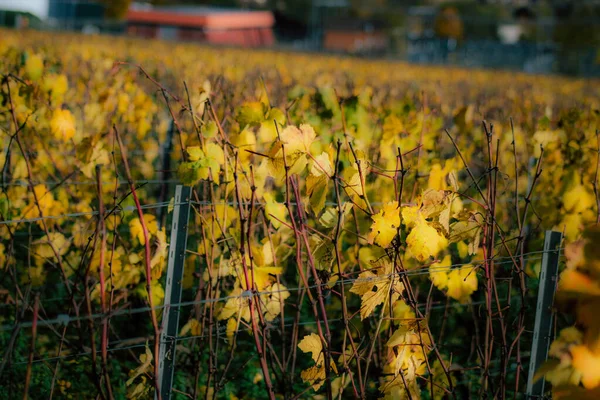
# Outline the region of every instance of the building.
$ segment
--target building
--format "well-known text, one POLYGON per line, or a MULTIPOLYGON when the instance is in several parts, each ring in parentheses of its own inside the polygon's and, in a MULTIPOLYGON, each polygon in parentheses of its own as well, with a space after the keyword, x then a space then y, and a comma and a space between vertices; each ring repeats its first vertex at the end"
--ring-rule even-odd
POLYGON ((168 40, 198 41, 207 43, 233 45, 247 47, 270 46, 275 42, 273 31, 274 17, 270 11, 250 11, 198 6, 164 7, 141 6, 133 4, 127 15, 127 34, 148 38, 156 38, 168 40))
POLYGON ((323 35, 323 48, 328 51, 355 54, 382 54, 388 49, 389 41, 389 35, 383 30, 383 24, 378 21, 368 21, 350 18, 338 18, 325 24, 323 35))

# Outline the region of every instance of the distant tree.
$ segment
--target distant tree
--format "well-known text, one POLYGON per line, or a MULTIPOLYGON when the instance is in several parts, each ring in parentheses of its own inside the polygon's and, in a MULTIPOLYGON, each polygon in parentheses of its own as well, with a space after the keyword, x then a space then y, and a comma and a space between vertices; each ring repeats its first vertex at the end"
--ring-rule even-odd
POLYGON ((131 0, 101 0, 105 7, 105 17, 112 19, 123 19, 126 17, 129 7, 131 3, 131 0))
POLYGON ((586 58, 594 58, 600 45, 600 24, 597 23, 600 18, 600 6, 592 4, 580 4, 568 2, 556 7, 556 13, 557 23, 554 30, 554 40, 559 46, 557 61, 560 72, 568 74, 578 74, 582 72, 581 67, 587 62, 586 58))

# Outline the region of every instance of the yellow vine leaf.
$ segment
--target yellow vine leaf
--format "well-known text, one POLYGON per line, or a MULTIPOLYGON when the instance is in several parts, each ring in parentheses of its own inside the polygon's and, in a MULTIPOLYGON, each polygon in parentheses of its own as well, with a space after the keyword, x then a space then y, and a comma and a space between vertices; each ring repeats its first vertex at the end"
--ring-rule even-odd
POLYGON ((52 103, 53 105, 57 105, 63 102, 65 93, 68 91, 69 87, 67 76, 63 74, 52 74, 44 76, 42 87, 45 92, 50 92, 52 103))
POLYGON ((323 359, 323 344, 320 337, 316 333, 312 333, 306 336, 298 343, 298 347, 305 353, 311 353, 312 357, 316 364, 320 364, 323 359))
POLYGON ((307 124, 302 124, 298 127, 290 125, 283 129, 280 135, 281 140, 285 146, 285 151, 286 157, 296 153, 309 153, 311 145, 316 138, 316 134, 313 128, 307 124))
POLYGON ((180 332, 180 336, 185 336, 189 334, 189 335, 194 336, 199 336, 201 333, 201 328, 200 324, 197 319, 192 318, 183 326, 180 332))
POLYGON ((56 109, 53 113, 52 117, 50 121, 50 126, 52 133, 56 139, 66 142, 72 139, 75 135, 75 120, 73 116, 69 110, 56 109))
POLYGON ((153 385, 148 384, 146 376, 141 376, 139 382, 134 386, 129 387, 126 395, 127 399, 137 400, 138 399, 143 399, 147 398, 149 392, 153 385))
POLYGON ((323 174, 316 176, 311 174, 307 177, 306 182, 306 187, 307 193, 309 197, 309 204, 311 208, 316 215, 319 215, 325 205, 328 189, 329 178, 323 174))
POLYGON ((434 228, 430 226, 422 215, 419 215, 413 228, 406 239, 408 249, 418 261, 422 262, 430 257, 435 256, 443 249, 447 247, 448 243, 447 239, 443 236, 434 228))
POLYGON ((277 316, 281 314, 282 307, 284 302, 290 295, 289 290, 283 285, 275 283, 263 291, 267 293, 261 295, 261 305, 265 305, 262 309, 264 316, 267 321, 273 321, 277 316))
POLYGON ((141 399, 145 397, 151 386, 147 384, 147 380, 145 374, 150 373, 152 370, 153 355, 149 347, 146 344, 145 353, 140 356, 141 364, 133 370, 130 370, 129 374, 129 378, 126 382, 126 386, 128 387, 127 396, 128 399, 141 399), (138 377, 140 378, 135 386, 132 386, 138 377))
POLYGON ((282 203, 277 202, 274 198, 271 193, 265 193, 264 197, 265 203, 265 213, 267 218, 275 229, 280 229, 278 228, 283 224, 281 223, 286 221, 287 210, 286 206, 282 203))
POLYGON ((240 317, 246 321, 250 321, 249 297, 244 295, 243 294, 244 290, 238 287, 231 292, 224 306, 221 310, 217 317, 218 320, 224 320, 229 318, 235 315, 237 317, 238 313, 241 313, 240 317))
POLYGON ((152 362, 153 360, 153 355, 149 347, 146 345, 145 353, 140 356, 140 361, 143 363, 135 369, 129 372, 129 378, 126 382, 126 386, 130 386, 136 378, 147 372, 151 371, 152 362))
MULTIPOLYGON (((144 237, 142 225, 139 218, 135 216, 129 223, 130 232, 131 236, 137 238, 140 244, 144 245, 144 237)), ((147 229, 149 236, 156 235, 158 228, 157 222, 155 216, 151 214, 143 214, 143 216, 147 229)))
POLYGON ((554 358, 549 360, 537 371, 534 379, 538 379, 544 376, 555 387, 567 385, 579 385, 581 378, 581 374, 572 366, 572 356, 569 351, 573 347, 581 344, 583 340, 583 333, 574 327, 569 327, 561 330, 558 336, 551 345, 549 351, 549 355, 554 358))
MULTIPOLYGON (((283 268, 279 267, 255 266, 249 272, 249 274, 253 274, 254 278, 254 284, 257 290, 261 291, 269 286, 274 279, 276 279, 275 276, 283 273, 283 268)), ((245 290, 245 281, 242 285, 245 290)))
POLYGON ((594 207, 596 203, 596 199, 590 187, 589 191, 583 184, 578 183, 575 184, 566 191, 563 196, 563 205, 567 213, 572 213, 574 214, 583 212, 590 208, 594 207))
POLYGON ((477 290, 478 282, 476 272, 473 266, 469 265, 465 265, 460 268, 454 269, 448 274, 447 289, 447 295, 454 299, 458 300, 459 302, 464 303, 468 301, 471 294, 477 290))
MULTIPOLYGON (((324 363, 323 345, 319 336, 313 333, 306 336, 298 343, 298 347, 305 353, 311 353, 312 358, 315 363, 316 364, 301 372, 301 377, 303 381, 311 384, 314 390, 318 390, 323 385, 326 374, 324 363)), ((330 367, 337 375, 337 368, 332 358, 331 361, 330 367)))
POLYGON ((260 102, 246 102, 239 108, 235 119, 239 122, 241 129, 251 124, 257 124, 261 122, 265 119, 265 109, 264 105, 260 102))
POLYGON ((285 176, 285 164, 289 168, 288 173, 290 175, 301 173, 307 165, 307 159, 306 154, 309 153, 311 146, 316 137, 316 133, 310 125, 302 124, 299 128, 290 124, 282 130, 280 136, 280 140, 275 142, 268 153, 269 160, 268 164, 269 174, 277 180, 282 180, 285 176), (285 163, 283 157, 285 153, 285 163))
POLYGON ((33 243, 35 247, 35 256, 41 257, 45 259, 54 258, 55 254, 52 248, 53 245, 57 253, 62 256, 62 255, 66 254, 69 249, 70 243, 65 237, 64 235, 58 232, 50 232, 49 235, 46 235, 37 241, 33 243))
POLYGON ((572 356, 572 364, 575 369, 581 373, 581 382, 586 389, 592 389, 598 387, 600 384, 600 354, 596 354, 590 351, 588 347, 584 345, 576 345, 571 347, 570 351, 572 356))
MULTIPOLYGON (((154 307, 158 307, 162 305, 164 300, 165 294, 164 289, 160 283, 161 282, 155 281, 153 281, 151 286, 152 302, 152 306, 154 307)), ((148 299, 147 292, 144 286, 143 292, 146 299, 148 299)))
POLYGON ((238 147, 238 155, 240 163, 247 163, 252 155, 253 154, 246 150, 254 151, 256 147, 256 138, 254 132, 248 129, 245 129, 231 139, 233 144, 238 147))
MULTIPOLYGON (((339 209, 338 206, 327 207, 319 219, 319 223, 326 228, 333 228, 337 225, 338 221, 338 213, 339 209)), ((345 217, 348 216, 352 209, 352 203, 348 202, 342 205, 341 209, 341 213, 342 219, 341 226, 345 225, 344 224, 345 217)))
POLYGON ((30 80, 34 81, 38 81, 41 77, 43 73, 44 66, 42 57, 36 54, 28 55, 25 65, 25 71, 30 80))
POLYGON ((446 176, 448 173, 445 169, 441 167, 440 163, 436 163, 431 165, 429 174, 428 183, 428 188, 436 190, 440 190, 445 189, 447 185, 446 182, 446 176))
POLYGON ((85 176, 91 179, 95 179, 95 169, 96 165, 106 165, 110 164, 110 156, 107 150, 102 146, 104 146, 103 142, 99 141, 93 144, 88 140, 85 139, 80 142, 77 149, 79 165, 80 169, 85 176))
POLYGON ((385 263, 381 268, 375 270, 380 273, 376 274, 370 271, 362 272, 354 283, 350 291, 362 297, 360 313, 362 321, 370 315, 371 315, 377 306, 384 303, 384 311, 389 304, 390 296, 392 303, 398 298, 404 287, 397 277, 392 274, 393 270, 393 266, 389 263, 385 263))
POLYGON ((432 264, 429 269, 429 273, 430 279, 436 288, 440 290, 445 290, 448 286, 448 270, 444 267, 449 267, 451 264, 451 255, 446 255, 443 260, 437 263, 432 264))
POLYGON ((565 295, 571 293, 582 295, 600 296, 600 283, 585 273, 575 270, 568 269, 563 272, 560 277, 558 288, 561 293, 565 295))
POLYGON ((229 318, 227 323, 226 330, 226 335, 230 346, 233 345, 233 338, 238 329, 238 326, 237 319, 232 317, 233 318, 229 318))
POLYGON ((168 244, 167 242, 165 228, 161 229, 161 230, 156 232, 156 249, 151 261, 152 274, 154 279, 159 279, 161 276, 167 259, 168 253, 168 244))
POLYGON ((312 163, 311 169, 310 170, 310 174, 317 177, 324 175, 328 178, 332 177, 334 173, 334 168, 332 162, 328 153, 323 151, 320 155, 316 156, 312 163))
POLYGON ((390 349, 394 348, 396 350, 391 352, 384 367, 384 373, 389 374, 380 388, 387 398, 403 398, 408 397, 406 391, 410 392, 412 398, 419 398, 419 391, 416 379, 427 371, 427 366, 426 362, 427 354, 431 348, 431 342, 426 327, 417 320, 402 320, 399 327, 390 338, 386 344, 390 349))
POLYGON ((402 208, 402 221, 404 225, 410 228, 410 227, 414 226, 418 219, 420 206, 408 206, 402 208))
POLYGON ((373 223, 371 226, 371 230, 368 236, 369 243, 375 243, 384 248, 390 245, 397 233, 397 231, 400 226, 400 213, 398 209, 398 203, 394 201, 388 203, 376 214, 372 216, 373 223))

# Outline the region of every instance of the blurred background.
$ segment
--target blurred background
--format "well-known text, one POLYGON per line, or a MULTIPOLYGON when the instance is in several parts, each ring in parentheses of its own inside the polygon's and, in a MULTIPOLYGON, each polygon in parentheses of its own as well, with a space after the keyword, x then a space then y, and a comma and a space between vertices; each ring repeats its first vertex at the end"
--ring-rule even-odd
POLYGON ((22 29, 77 31, 89 34, 113 34, 181 41, 194 41, 206 44, 321 52, 403 60, 414 63, 437 64, 506 69, 536 73, 557 73, 590 77, 600 76, 600 0, 468 0, 449 1, 371 0, 158 0, 143 2, 124 0, 0 0, 0 26, 22 29))

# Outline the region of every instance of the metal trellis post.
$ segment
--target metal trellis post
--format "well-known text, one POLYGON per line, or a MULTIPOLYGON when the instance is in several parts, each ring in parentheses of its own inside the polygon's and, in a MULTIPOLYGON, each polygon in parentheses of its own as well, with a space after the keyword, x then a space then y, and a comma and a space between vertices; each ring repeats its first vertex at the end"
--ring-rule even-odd
POLYGON ((167 276, 165 292, 163 319, 163 329, 160 337, 159 366, 159 379, 161 399, 167 400, 171 398, 175 360, 176 339, 178 332, 179 315, 182 289, 182 284, 187 238, 187 232, 190 209, 191 188, 187 186, 177 185, 175 193, 170 245, 168 257, 167 276))
POLYGON ((545 379, 542 378, 534 382, 533 378, 539 367, 546 361, 552 337, 552 321, 553 317, 552 308, 557 285, 558 271, 558 267, 560 256, 560 248, 563 236, 561 232, 551 231, 546 231, 545 235, 544 250, 542 257, 534 330, 526 393, 528 398, 533 399, 538 399, 543 398, 544 394, 545 379))

